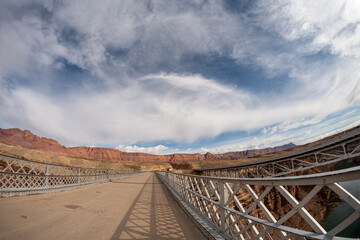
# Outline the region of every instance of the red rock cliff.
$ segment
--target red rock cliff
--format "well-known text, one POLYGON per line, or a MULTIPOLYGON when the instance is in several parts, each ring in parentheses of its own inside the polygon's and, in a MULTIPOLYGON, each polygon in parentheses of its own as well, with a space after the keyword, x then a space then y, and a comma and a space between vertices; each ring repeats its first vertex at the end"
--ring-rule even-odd
POLYGON ((71 147, 67 148, 61 145, 57 141, 50 139, 36 136, 27 130, 22 131, 22 130, 16 128, 10 129, 0 129, 0 142, 10 145, 20 146, 26 148, 50 152, 75 157, 89 159, 111 161, 127 161, 146 162, 150 161, 167 162, 176 162, 199 161, 209 159, 225 159, 244 158, 266 153, 283 150, 295 146, 294 144, 288 144, 283 146, 272 148, 248 150, 239 152, 232 152, 220 154, 213 154, 209 153, 203 154, 195 153, 197 154, 181 154, 159 155, 154 155, 143 153, 133 153, 123 152, 116 149, 109 148, 87 147, 71 147))

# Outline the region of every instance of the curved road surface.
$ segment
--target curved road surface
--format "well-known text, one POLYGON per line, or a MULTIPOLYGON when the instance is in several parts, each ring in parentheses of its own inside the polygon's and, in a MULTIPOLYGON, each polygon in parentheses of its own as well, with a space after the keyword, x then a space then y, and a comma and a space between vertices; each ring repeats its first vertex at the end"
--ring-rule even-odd
POLYGON ((108 240, 129 239, 206 239, 186 215, 172 197, 166 188, 153 173, 143 175, 135 176, 113 182, 91 186, 75 190, 55 193, 0 199, 0 239, 78 239, 104 239, 108 240))

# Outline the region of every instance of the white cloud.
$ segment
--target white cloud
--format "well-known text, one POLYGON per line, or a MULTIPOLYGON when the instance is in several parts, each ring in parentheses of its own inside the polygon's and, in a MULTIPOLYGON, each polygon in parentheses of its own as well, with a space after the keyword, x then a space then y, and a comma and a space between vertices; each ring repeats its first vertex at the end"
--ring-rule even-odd
POLYGON ((304 144, 316 141, 330 136, 338 133, 360 125, 360 120, 357 120, 357 121, 350 123, 352 124, 348 124, 344 127, 341 127, 337 128, 334 130, 328 131, 325 133, 323 133, 314 137, 308 138, 304 141, 302 141, 302 144, 304 144))
POLYGON ((290 136, 284 136, 280 134, 276 135, 270 135, 254 137, 248 137, 236 142, 237 143, 228 144, 220 146, 212 147, 203 147, 196 149, 189 149, 184 152, 195 153, 205 153, 210 152, 214 154, 230 152, 236 152, 254 149, 262 148, 279 146, 291 142, 291 138, 288 137, 290 136))
POLYGON ((28 89, 18 89, 8 92, 6 96, 7 102, 0 105, 1 110, 6 121, 31 129, 43 135, 56 138, 69 145, 80 143, 91 144, 95 142, 99 144, 112 144, 117 141, 126 144, 133 144, 139 141, 150 141, 173 140, 177 142, 191 142, 203 138, 211 138, 223 132, 256 129, 275 124, 282 123, 269 132, 275 134, 275 128, 286 130, 314 123, 311 119, 319 115, 323 116, 347 106, 346 102, 341 104, 342 92, 338 92, 336 96, 337 104, 330 98, 322 96, 295 102, 291 101, 269 108, 270 102, 259 102, 254 107, 251 99, 257 99, 256 97, 227 87, 225 85, 213 88, 211 84, 217 84, 200 76, 168 75, 162 74, 158 77, 153 75, 147 79, 156 79, 155 83, 149 80, 142 84, 138 81, 124 89, 118 88, 103 92, 78 93, 57 101, 28 89), (164 83, 168 92, 163 93, 156 90, 164 83), (172 84, 174 80, 181 81, 182 85, 172 84), (195 84, 200 87, 191 89, 195 84), (19 112, 23 113, 19 119, 19 112))
POLYGON ((208 151, 214 154, 219 153, 234 152, 243 151, 247 149, 248 148, 246 148, 240 144, 232 144, 230 145, 219 146, 217 147, 208 149, 208 151))
POLYGON ((198 149, 194 152, 204 154, 210 151, 209 150, 209 149, 205 147, 202 147, 198 149))
POLYGON ((248 149, 257 149, 259 145, 258 140, 256 137, 255 138, 254 137, 250 143, 248 143, 247 148, 248 149))
MULTIPOLYGON (((359 4, 355 1, 325 1, 314 3, 310 1, 302 1, 290 2, 276 1, 270 4, 266 1, 259 1, 256 6, 250 10, 254 17, 232 14, 225 10, 221 2, 213 1, 189 4, 175 3, 170 4, 166 1, 154 1, 150 4, 142 1, 91 1, 87 4, 75 1, 71 1, 54 6, 50 3, 45 6, 52 15, 52 21, 46 22, 37 15, 25 15, 20 19, 12 17, 2 25, 2 46, 0 50, 5 51, 12 59, 6 63, 3 56, 3 66, 14 66, 15 62, 22 62, 30 56, 45 64, 50 64, 60 56, 72 63, 91 71, 105 81, 117 81, 105 70, 104 65, 113 64, 124 72, 135 65, 139 67, 160 64, 170 60, 175 61, 185 54, 218 54, 234 58, 240 62, 258 64, 267 70, 276 69, 292 69, 302 56, 330 47, 334 53, 344 56, 360 57, 359 37, 359 4), (117 59, 106 51, 110 49, 120 49, 127 53, 125 57, 117 59), (267 35, 257 30, 258 26, 267 32, 281 36, 280 42, 276 43, 267 35), (309 39, 279 52, 278 47, 305 38, 309 39), (65 38, 75 39, 75 43, 65 38), (72 32, 65 34, 66 30, 72 32)), ((7 10, 9 3, 4 5, 3 12, 7 10)), ((26 7, 30 3, 23 3, 26 7)))
POLYGON ((168 147, 167 147, 163 145, 159 145, 152 147, 140 147, 136 145, 134 145, 128 146, 120 145, 115 148, 121 151, 128 152, 136 152, 152 154, 161 154, 163 151, 168 150, 168 147))

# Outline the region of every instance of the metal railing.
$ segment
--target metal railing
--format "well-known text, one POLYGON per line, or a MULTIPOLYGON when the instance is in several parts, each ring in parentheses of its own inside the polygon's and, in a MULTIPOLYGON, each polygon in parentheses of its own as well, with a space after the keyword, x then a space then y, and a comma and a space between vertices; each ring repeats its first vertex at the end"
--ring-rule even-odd
POLYGON ((104 169, 73 167, 44 163, 16 158, 0 154, 0 197, 7 197, 31 194, 40 193, 45 193, 67 189, 77 188, 85 185, 92 184, 101 183, 141 173, 141 172, 128 171, 104 169))
POLYGON ((285 155, 267 158, 266 160, 254 162, 247 164, 215 168, 201 169, 196 169, 195 172, 208 176, 224 177, 245 178, 272 177, 285 175, 291 173, 302 171, 338 162, 344 160, 360 156, 360 127, 356 127, 356 128, 316 145, 285 155))
POLYGON ((158 176, 178 199, 187 203, 197 214, 203 220, 225 239, 341 239, 335 236, 356 221, 360 215, 360 201, 342 187, 341 183, 360 179, 360 166, 331 172, 300 176, 275 178, 227 178, 180 174, 165 172, 156 172, 158 176), (330 229, 325 230, 323 226, 325 219, 341 201, 351 206, 353 212, 342 221, 330 229))

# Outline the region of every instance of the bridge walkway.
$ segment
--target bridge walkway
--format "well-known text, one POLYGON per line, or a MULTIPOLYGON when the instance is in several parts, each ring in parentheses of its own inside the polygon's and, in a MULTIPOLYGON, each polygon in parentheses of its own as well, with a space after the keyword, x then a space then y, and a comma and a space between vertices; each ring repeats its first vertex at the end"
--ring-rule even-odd
POLYGON ((0 199, 0 239, 94 239, 98 240, 103 239, 109 240, 126 239, 205 239, 201 233, 174 200, 166 188, 152 172, 144 175, 135 176, 111 182, 63 192, 0 199))

